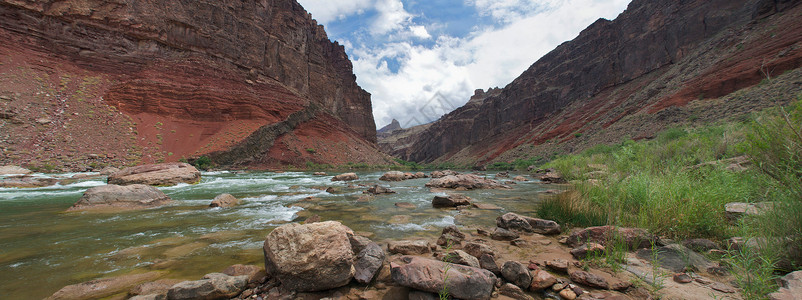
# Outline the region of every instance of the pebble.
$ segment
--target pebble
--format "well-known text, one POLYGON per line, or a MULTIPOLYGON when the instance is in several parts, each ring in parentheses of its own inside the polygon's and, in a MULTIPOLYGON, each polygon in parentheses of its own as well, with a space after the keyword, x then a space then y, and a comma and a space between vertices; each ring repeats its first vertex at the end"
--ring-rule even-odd
POLYGON ((687 274, 683 273, 678 273, 673 276, 673 280, 678 283, 684 284, 692 282, 692 278, 687 274))
POLYGON ((558 293, 564 299, 568 300, 572 300, 576 299, 577 296, 575 292, 574 292, 570 289, 564 289, 558 293))

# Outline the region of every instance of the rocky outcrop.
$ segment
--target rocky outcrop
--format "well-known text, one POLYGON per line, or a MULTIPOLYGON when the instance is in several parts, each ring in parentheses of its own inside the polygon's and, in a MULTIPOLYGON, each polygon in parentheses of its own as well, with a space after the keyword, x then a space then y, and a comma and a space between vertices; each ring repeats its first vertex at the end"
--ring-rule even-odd
POLYGON ((561 226, 554 221, 528 217, 519 215, 514 213, 508 213, 498 217, 497 216, 496 223, 499 228, 528 232, 550 235, 561 233, 561 226))
POLYGON ((184 183, 194 184, 199 182, 201 178, 200 172, 194 167, 186 163, 168 163, 164 164, 152 164, 126 168, 120 171, 115 172, 108 176, 108 183, 120 185, 141 184, 159 186, 169 186, 184 183))
POLYGON ((395 119, 393 119, 390 124, 387 125, 377 130, 377 140, 381 140, 388 137, 389 136, 394 132, 398 130, 401 130, 402 128, 399 122, 395 119))
MULTIPOLYGON (((652 136, 664 128, 686 122, 691 114, 710 121, 751 112, 755 108, 773 107, 777 103, 759 98, 733 104, 730 100, 708 101, 757 84, 766 78, 767 69, 775 76, 802 66, 802 49, 797 45, 802 39, 802 26, 797 19, 800 12, 799 1, 729 0, 660 1, 634 0, 614 21, 599 19, 584 30, 573 40, 562 44, 541 58, 498 93, 490 96, 478 95, 479 101, 471 101, 441 118, 403 143, 394 143, 390 153, 405 160, 419 162, 475 162, 479 164, 538 156, 546 153, 575 151, 600 143, 619 143, 622 137, 640 138, 652 136), (690 102, 698 103, 697 107, 686 107, 690 102)), ((794 99, 799 90, 795 80, 789 83, 782 98, 794 99)))
POLYGON ((336 221, 328 221, 302 225, 293 223, 281 226, 273 230, 267 237, 264 244, 265 268, 269 275, 279 280, 286 289, 297 291, 320 291, 340 287, 348 284, 355 274, 354 262, 355 258, 349 236, 354 233, 347 227, 336 221))
POLYGON ((173 202, 168 196, 156 188, 151 186, 139 184, 125 186, 113 185, 100 186, 91 188, 84 192, 83 196, 71 207, 66 211, 102 211, 106 210, 113 211, 122 210, 145 209, 162 206, 173 202))
POLYGON ((495 189, 510 188, 494 180, 484 178, 471 174, 460 174, 458 175, 449 175, 444 177, 432 179, 424 185, 427 187, 434 188, 461 189, 469 190, 476 189, 495 189))
MULTIPOLYGON (((30 101, 41 103, 59 103, 57 109, 45 115, 19 114, 12 116, 27 123, 3 127, 10 130, 18 147, 34 150, 30 158, 70 146, 75 147, 78 153, 106 153, 100 159, 118 162, 174 160, 214 153, 224 153, 248 140, 266 140, 270 143, 248 144, 237 154, 247 154, 227 163, 260 167, 279 166, 297 159, 327 164, 330 157, 338 158, 335 163, 385 161, 375 146, 376 132, 371 110, 370 94, 357 86, 351 64, 342 45, 330 41, 324 29, 294 0, 272 0, 260 2, 219 1, 207 4, 190 1, 44 1, 0 1, 0 36, 9 43, 0 46, 4 64, 11 70, 30 65, 40 66, 35 72, 77 78, 77 83, 55 81, 52 87, 60 89, 58 101, 55 95, 13 103, 10 111, 18 111, 30 101), (45 144, 35 150, 37 132, 23 129, 33 125, 50 128, 45 144), (318 110, 308 118, 297 118, 295 122, 287 122, 289 115, 315 106, 318 110), (271 136, 259 130, 278 123, 290 125, 271 136), (267 155, 285 148, 298 151, 283 152, 285 156, 267 155), (96 114, 86 114, 86 107, 92 107, 96 114), (48 119, 48 123, 36 123, 37 119, 48 119), (304 150, 316 148, 315 154, 304 150)), ((9 92, 29 93, 29 86, 3 86, 9 92)))
POLYGON ((398 285, 427 292, 438 293, 446 288, 452 297, 460 299, 489 299, 493 291, 496 278, 492 273, 486 270, 453 264, 447 266, 445 262, 419 257, 405 256, 400 259, 400 263, 391 263, 391 275, 394 282, 398 285))

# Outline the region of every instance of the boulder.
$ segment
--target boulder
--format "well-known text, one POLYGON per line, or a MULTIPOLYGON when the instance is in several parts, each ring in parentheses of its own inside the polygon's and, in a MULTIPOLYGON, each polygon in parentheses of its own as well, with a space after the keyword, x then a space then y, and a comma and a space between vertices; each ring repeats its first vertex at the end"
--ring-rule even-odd
POLYGON ((132 288, 128 293, 130 295, 162 295, 166 299, 167 292, 172 286, 178 283, 182 282, 182 280, 172 279, 160 279, 155 281, 142 283, 132 288))
POLYGON ((46 178, 36 177, 25 175, 9 177, 0 180, 0 188, 34 188, 50 186, 55 185, 59 181, 54 178, 46 178))
POLYGON ((47 300, 70 299, 97 299, 113 295, 119 293, 124 292, 141 283, 154 280, 164 275, 162 272, 148 272, 148 273, 125 275, 88 281, 83 283, 76 284, 63 287, 52 295, 46 298, 47 300))
POLYGON ((685 273, 677 273, 673 275, 673 281, 674 281, 681 284, 686 284, 692 282, 693 280, 690 275, 689 275, 685 273))
POLYGON ((657 237, 648 233, 645 229, 635 228, 629 228, 610 226, 599 226, 595 227, 590 227, 580 230, 571 233, 566 242, 570 247, 575 247, 588 242, 594 242, 606 246, 610 246, 609 243, 614 242, 622 242, 631 249, 649 248, 653 244, 657 242, 657 237))
POLYGON ((514 261, 506 261, 501 268, 501 273, 504 279, 513 284, 524 289, 529 287, 532 281, 532 276, 528 268, 524 264, 514 261))
POLYGON ((186 163, 166 163, 162 164, 158 164, 144 165, 126 168, 120 171, 112 173, 108 177, 108 184, 122 185, 141 184, 159 186, 170 186, 182 183, 195 184, 201 180, 201 173, 194 167, 186 163))
POLYGON ((599 256, 605 253, 605 247, 601 244, 590 242, 591 243, 584 244, 576 247, 570 251, 573 257, 580 260, 585 258, 589 255, 594 256, 599 256))
POLYGON ((552 286, 557 283, 557 279, 552 275, 548 272, 544 270, 539 269, 532 272, 532 281, 529 287, 529 291, 538 291, 546 289, 552 286))
POLYGON ((366 191, 363 193, 368 194, 378 195, 381 194, 392 194, 397 192, 391 190, 391 189, 381 186, 377 185, 374 185, 366 191))
POLYGON ((475 257, 480 257, 484 254, 487 254, 491 256, 495 257, 495 253, 490 246, 480 242, 474 241, 476 242, 471 242, 464 244, 463 250, 469 254, 475 257))
POLYGON ((446 289, 451 296, 460 299, 489 299, 493 291, 496 278, 492 273, 486 270, 455 264, 447 264, 441 261, 417 257, 405 256, 400 258, 400 264, 391 263, 391 275, 395 284, 414 289, 434 293, 438 293, 446 289))
POLYGON ((492 255, 488 254, 484 254, 479 257, 479 263, 481 268, 489 271, 498 276, 502 275, 501 274, 501 270, 499 266, 497 264, 494 257, 492 255))
POLYGON ((799 299, 800 295, 802 295, 802 271, 796 271, 791 273, 790 273, 780 279, 780 283, 781 287, 775 292, 768 295, 770 300, 792 300, 799 299))
POLYGON ((460 231, 455 225, 446 226, 442 231, 441 235, 438 239, 436 243, 441 246, 445 247, 449 247, 449 244, 454 245, 460 245, 465 238, 465 234, 460 231))
POLYGON ((391 171, 383 174, 379 179, 379 180, 386 181, 402 181, 408 179, 407 177, 406 179, 405 173, 398 171, 391 171))
POLYGON ((651 248, 647 249, 641 249, 637 251, 637 257, 644 260, 651 261, 656 258, 658 261, 661 267, 677 272, 682 272, 686 271, 686 268, 692 268, 692 271, 707 271, 709 268, 714 267, 713 263, 703 256, 679 244, 671 244, 666 246, 657 248, 653 250, 651 248))
POLYGON ((471 174, 462 174, 458 175, 450 175, 443 177, 430 180, 425 186, 432 188, 441 188, 456 189, 458 188, 470 190, 477 189, 491 189, 510 188, 507 186, 503 185, 495 180, 487 179, 471 174))
POLYGON ((0 175, 24 175, 33 173, 32 171, 25 168, 20 167, 18 166, 8 165, 6 166, 0 166, 0 175))
POLYGON ((532 176, 547 184, 556 184, 567 183, 560 172, 554 169, 547 169, 543 170, 539 170, 532 176))
POLYGON ((567 288, 560 291, 559 290, 559 295, 562 299, 569 300, 573 300, 577 298, 577 296, 575 292, 574 292, 570 289, 567 288))
POLYGON ((497 226, 504 229, 521 231, 524 232, 531 232, 549 235, 557 234, 561 233, 561 226, 554 221, 528 217, 519 215, 514 213, 507 213, 497 218, 496 221, 497 226))
POLYGON ((525 182, 530 180, 522 176, 517 176, 512 179, 514 181, 518 181, 525 182))
POLYGON ((519 287, 515 285, 510 283, 506 283, 499 288, 499 294, 518 300, 534 300, 534 298, 528 295, 519 287))
POLYGON ((736 222, 741 218, 745 216, 752 216, 759 215, 763 214, 767 210, 772 208, 774 204, 772 202, 746 203, 735 202, 725 204, 725 215, 728 220, 732 223, 736 222))
POLYGON ((367 237, 355 234, 351 235, 349 233, 349 241, 351 244, 351 246, 353 253, 357 254, 361 252, 366 248, 372 243, 375 243, 368 238, 367 237))
POLYGON ((357 282, 364 284, 370 283, 382 267, 385 258, 385 254, 382 248, 378 244, 371 242, 357 254, 355 264, 354 263, 355 271, 354 277, 357 282))
POLYGON ((404 179, 405 180, 416 179, 416 175, 414 173, 406 172, 407 173, 403 173, 404 179))
POLYGON ((567 260, 563 259, 555 259, 546 262, 546 266, 553 270, 557 272, 563 273, 567 273, 567 271, 569 267, 569 263, 567 260))
POLYGON ((195 299, 199 300, 228 299, 239 295, 246 287, 248 283, 248 276, 231 276, 220 273, 212 273, 204 276, 201 280, 191 281, 187 281, 173 285, 167 293, 168 299, 172 300, 195 299))
POLYGON ((459 173, 455 171, 449 170, 444 170, 442 171, 433 171, 431 174, 431 178, 441 178, 447 176, 454 175, 458 175, 459 173))
POLYGON ((227 267, 222 273, 231 276, 248 276, 248 283, 252 283, 260 281, 266 274, 262 267, 254 265, 249 265, 238 264, 227 267))
POLYGON ((450 194, 447 196, 435 196, 432 201, 432 206, 435 208, 449 208, 461 206, 467 206, 471 205, 469 197, 459 194, 450 194))
POLYGON ((330 180, 335 181, 350 181, 357 180, 360 178, 354 173, 344 173, 335 176, 330 180))
POLYGON ((313 175, 316 176, 326 176, 329 175, 325 172, 314 172, 313 175))
POLYGON ((509 172, 500 172, 495 175, 495 178, 509 178, 509 172))
POLYGON ((113 167, 105 167, 99 171, 99 174, 103 176, 108 176, 116 172, 119 172, 120 170, 120 169, 113 167))
POLYGON ((606 280, 599 276, 585 271, 581 271, 577 270, 572 272, 569 274, 572 281, 586 286, 600 289, 604 289, 606 290, 610 288, 609 284, 606 280))
POLYGON ((461 250, 454 250, 447 254, 446 261, 452 263, 457 264, 464 265, 476 268, 480 268, 479 260, 475 257, 461 250))
POLYGON ((355 258, 349 236, 353 235, 353 231, 335 220, 301 225, 296 223, 283 225, 273 230, 267 237, 264 244, 265 268, 269 275, 279 280, 286 289, 302 292, 326 290, 346 285, 353 277, 355 270, 353 263, 355 258))
POLYGON ((402 240, 400 241, 392 241, 388 243, 388 251, 393 254, 412 255, 420 255, 430 253, 432 247, 430 243, 426 240, 402 240))
POLYGON ((71 207, 66 211, 89 211, 147 209, 162 206, 173 202, 168 196, 156 188, 151 186, 139 184, 125 186, 115 185, 109 185, 93 187, 85 191, 82 197, 71 207))
POLYGON ((701 252, 706 252, 710 250, 716 249, 720 249, 718 245, 714 242, 710 240, 706 239, 690 239, 682 242, 683 246, 684 246, 694 251, 701 252))
POLYGON ((496 227, 490 235, 491 238, 495 240, 507 241, 511 241, 519 238, 521 236, 520 235, 512 231, 503 228, 497 227, 496 227))
POLYGON ((414 175, 416 179, 427 178, 429 177, 424 173, 422 172, 416 172, 414 175))
POLYGON ((209 206, 212 207, 228 208, 233 207, 239 204, 239 200, 230 194, 222 194, 215 197, 209 206))

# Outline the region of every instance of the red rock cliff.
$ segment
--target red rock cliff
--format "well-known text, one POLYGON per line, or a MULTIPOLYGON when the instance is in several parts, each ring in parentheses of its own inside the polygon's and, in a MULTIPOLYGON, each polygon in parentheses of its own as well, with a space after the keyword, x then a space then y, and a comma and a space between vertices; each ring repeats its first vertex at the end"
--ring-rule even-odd
MULTIPOLYGON (((722 97, 740 89, 758 84, 766 77, 766 70, 776 76, 802 66, 802 11, 797 0, 700 0, 684 1, 662 0, 635 0, 615 21, 601 19, 589 26, 575 39, 560 46, 540 59, 496 96, 491 96, 481 102, 471 102, 440 119, 415 137, 415 141, 404 149, 394 149, 393 154, 408 160, 421 162, 446 161, 483 164, 491 161, 549 155, 553 151, 571 151, 589 145, 607 142, 618 142, 623 138, 642 138, 672 124, 683 123, 688 116, 674 111, 698 100, 709 107, 699 110, 713 120, 775 103, 771 102, 715 105, 705 99, 722 97), (711 111, 723 112, 714 116, 711 111)), ((796 95, 791 91, 785 95, 796 95)))
POLYGON ((262 166, 290 164, 308 160, 324 163, 346 163, 340 151, 353 152, 353 162, 377 162, 385 160, 375 149, 376 131, 371 109, 370 95, 356 84, 351 64, 342 46, 329 40, 323 28, 294 0, 231 1, 101 0, 2 0, 0 4, 0 71, 7 75, 0 79, 0 95, 7 95, 8 101, 0 104, 4 110, 16 113, 7 123, 15 134, 2 140, 10 145, 0 159, 13 163, 26 160, 25 152, 36 151, 37 146, 55 149, 71 148, 74 153, 89 152, 127 162, 139 155, 142 160, 173 160, 212 153, 223 153, 238 146, 262 128, 284 122, 295 113, 314 107, 315 115, 284 130, 266 145, 256 145, 247 152, 257 156, 267 156, 277 140, 288 134, 298 137, 285 142, 285 151, 276 159, 266 160, 243 156, 242 161, 259 161, 262 166), (97 134, 87 127, 116 127, 115 141, 108 141, 110 134, 97 134), (324 133, 300 128, 322 121, 329 124, 324 133), (31 113, 28 107, 55 102, 54 107, 31 113), (46 127, 40 132, 30 132, 31 127, 46 127), (29 83, 31 78, 42 80, 33 87, 29 83), (46 117, 51 123, 33 121, 46 117))

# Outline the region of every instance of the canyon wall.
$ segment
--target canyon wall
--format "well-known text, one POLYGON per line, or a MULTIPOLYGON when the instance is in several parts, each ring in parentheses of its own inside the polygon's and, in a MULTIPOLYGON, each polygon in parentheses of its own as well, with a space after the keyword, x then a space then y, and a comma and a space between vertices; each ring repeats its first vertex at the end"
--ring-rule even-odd
MULTIPOLYGON (((777 104, 775 100, 733 102, 720 105, 708 100, 726 96, 738 90, 758 84, 769 77, 802 67, 802 11, 797 0, 700 0, 684 1, 662 0, 635 0, 613 21, 600 19, 581 32, 574 40, 564 43, 540 59, 499 93, 479 102, 473 101, 441 118, 427 129, 408 138, 405 148, 395 147, 391 153, 403 159, 420 162, 451 162, 484 164, 493 161, 549 155, 558 152, 571 152, 599 143, 616 143, 629 138, 646 138, 668 126, 693 122, 676 109, 685 109, 693 102, 702 102, 709 107, 701 110, 703 114, 710 110, 724 111, 723 117, 777 104)), ((792 100, 799 88, 793 81, 785 99, 792 100)))
POLYGON ((258 162, 262 166, 299 163, 299 156, 313 156, 303 158, 320 163, 347 163, 336 159, 340 155, 325 152, 329 148, 353 153, 364 162, 379 163, 386 158, 375 150, 376 131, 371 108, 370 95, 356 84, 351 63, 342 46, 329 40, 323 28, 294 0, 231 1, 159 0, 1 0, 0 5, 0 68, 0 93, 10 100, 0 103, 3 110, 16 112, 5 125, 14 135, 1 136, 5 163, 30 163, 37 148, 71 149, 76 161, 82 152, 113 159, 104 163, 130 163, 137 156, 143 161, 175 160, 214 153, 221 155, 230 149, 240 147, 250 136, 264 131, 258 129, 287 121, 294 113, 315 107, 316 115, 282 132, 291 134, 306 123, 326 120, 339 137, 327 142, 327 135, 307 131, 308 143, 287 145, 294 150, 284 154, 281 159, 265 161, 260 157, 268 154, 275 143, 253 145, 247 152, 256 157, 242 157, 229 163, 258 162), (113 142, 108 134, 94 134, 92 127, 116 127, 113 142), (359 144, 359 149, 348 146, 340 147, 341 143, 359 144), (32 106, 44 108, 30 112, 32 106), (34 120, 48 118, 49 123, 34 120))

